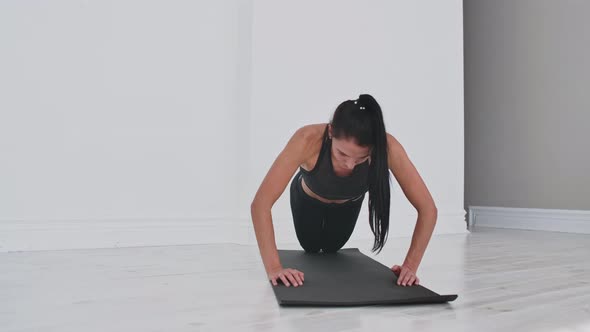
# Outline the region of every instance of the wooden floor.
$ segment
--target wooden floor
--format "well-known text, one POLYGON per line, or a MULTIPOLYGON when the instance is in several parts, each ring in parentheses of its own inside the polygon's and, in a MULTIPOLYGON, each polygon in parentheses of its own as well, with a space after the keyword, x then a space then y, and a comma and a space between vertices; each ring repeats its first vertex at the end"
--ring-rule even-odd
MULTIPOLYGON (((460 295, 457 300, 449 304, 400 306, 378 306, 331 308, 291 308, 278 306, 270 285, 264 274, 257 247, 227 244, 7 253, 0 254, 0 331, 57 331, 61 332, 102 331, 303 331, 590 331, 590 235, 481 228, 468 235, 440 235, 433 238, 418 273, 423 285, 438 293, 460 295)), ((390 237, 384 251, 377 257, 369 252, 369 244, 355 245, 350 243, 345 247, 357 247, 364 253, 389 266, 402 262, 410 239, 390 237)), ((297 246, 281 246, 286 250, 297 246)))

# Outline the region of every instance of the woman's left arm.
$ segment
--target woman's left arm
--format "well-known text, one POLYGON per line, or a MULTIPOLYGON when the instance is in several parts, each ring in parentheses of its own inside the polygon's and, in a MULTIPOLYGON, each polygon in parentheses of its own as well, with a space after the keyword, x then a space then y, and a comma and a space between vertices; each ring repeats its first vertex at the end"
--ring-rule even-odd
MULTIPOLYGON (((429 191, 421 177, 402 146, 392 135, 387 134, 388 148, 388 162, 389 168, 400 185, 401 188, 407 198, 417 211, 418 217, 412 238, 410 247, 402 267, 408 267, 414 275, 415 274, 422 259, 434 229, 437 218, 437 208, 429 191)), ((411 277, 406 278, 404 271, 401 269, 401 275, 399 276, 398 283, 402 283, 407 282, 411 284, 411 277)))

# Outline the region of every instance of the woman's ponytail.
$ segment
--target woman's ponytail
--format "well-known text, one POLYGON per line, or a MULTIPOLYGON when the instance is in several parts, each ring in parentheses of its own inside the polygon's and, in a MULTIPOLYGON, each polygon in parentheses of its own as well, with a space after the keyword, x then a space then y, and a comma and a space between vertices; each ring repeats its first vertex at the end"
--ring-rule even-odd
POLYGON ((333 137, 339 138, 343 137, 354 138, 359 145, 372 147, 371 151, 368 184, 369 198, 368 202, 370 227, 375 237, 372 251, 381 251, 386 241, 389 227, 390 199, 390 176, 388 164, 388 153, 387 136, 381 108, 377 102, 371 95, 361 94, 357 100, 348 100, 343 102, 336 108, 331 121, 333 133, 333 137))
POLYGON ((375 238, 372 252, 376 251, 380 252, 386 241, 389 228, 390 204, 390 176, 388 162, 388 152, 387 136, 381 108, 377 102, 371 95, 365 94, 361 94, 358 99, 358 103, 366 108, 364 109, 372 114, 372 123, 373 147, 371 157, 371 162, 369 172, 369 198, 368 202, 369 214, 369 223, 375 238))

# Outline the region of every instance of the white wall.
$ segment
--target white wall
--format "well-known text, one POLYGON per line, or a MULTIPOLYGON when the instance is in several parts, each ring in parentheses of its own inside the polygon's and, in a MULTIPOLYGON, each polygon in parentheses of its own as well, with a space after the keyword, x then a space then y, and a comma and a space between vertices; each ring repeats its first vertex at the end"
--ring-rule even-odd
MULTIPOLYGON (((302 125, 329 121, 333 111, 341 101, 355 98, 361 93, 371 93, 383 108, 387 130, 401 142, 427 184, 439 208, 438 233, 461 232, 465 230, 463 203, 463 128, 462 1, 303 1, 291 2, 266 0, 255 1, 253 16, 252 106, 250 128, 250 173, 248 189, 252 195, 292 133, 302 125)), ((393 178, 391 236, 411 234, 416 220, 414 210, 393 178)), ((272 210, 278 241, 297 242, 293 229, 287 188, 272 210)), ((352 240, 372 237, 368 223, 367 197, 352 240)))
MULTIPOLYGON (((463 139, 461 2, 313 1, 284 2, 252 0, 202 1, 124 1, 69 1, 37 2, 3 1, 0 6, 0 251, 10 250, 170 244, 228 241, 255 243, 249 216, 249 203, 268 168, 296 128, 307 123, 327 122, 338 102, 371 92, 383 106, 388 131, 402 142, 427 183, 439 207, 438 233, 463 231, 463 139)), ((410 234, 413 227, 412 209, 399 188, 394 188, 392 236, 410 234)), ((279 243, 294 241, 287 190, 273 210, 279 243)), ((365 214, 359 218, 358 239, 370 235, 365 214)))

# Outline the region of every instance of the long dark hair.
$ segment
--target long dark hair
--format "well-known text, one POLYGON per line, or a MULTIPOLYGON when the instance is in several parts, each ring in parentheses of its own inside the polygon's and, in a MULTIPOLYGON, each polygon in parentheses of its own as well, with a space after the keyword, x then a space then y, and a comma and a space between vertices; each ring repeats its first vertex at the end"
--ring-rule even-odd
POLYGON ((372 251, 379 253, 385 244, 389 229, 390 195, 390 177, 388 164, 387 137, 381 107, 370 94, 361 94, 357 100, 348 100, 341 103, 334 112, 331 123, 333 138, 353 138, 359 146, 371 147, 371 161, 369 169, 369 199, 368 203, 369 215, 369 223, 375 238, 372 251))

